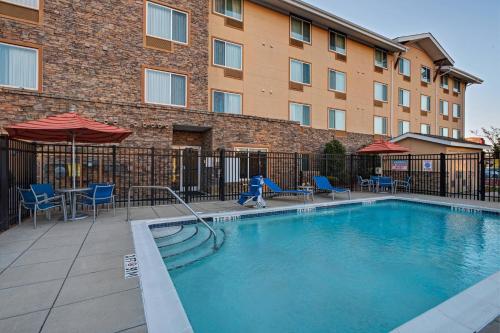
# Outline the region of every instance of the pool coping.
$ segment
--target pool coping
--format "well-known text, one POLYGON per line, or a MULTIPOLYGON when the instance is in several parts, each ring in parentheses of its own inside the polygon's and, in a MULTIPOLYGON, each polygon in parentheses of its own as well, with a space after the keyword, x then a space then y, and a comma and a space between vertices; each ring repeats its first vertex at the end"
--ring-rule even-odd
MULTIPOLYGON (((162 218, 131 221, 131 225, 138 265, 142 298, 148 331, 151 333, 164 332, 183 333, 194 332, 171 278, 155 243, 150 227, 154 225, 164 225, 193 221, 193 216, 181 216, 183 217, 162 218)), ((414 331, 425 332, 432 332, 438 329, 452 328, 458 332, 478 331, 486 326, 500 314, 500 271, 398 327, 390 332, 399 333, 414 331), (490 313, 497 312, 493 318, 477 315, 478 302, 490 313), (453 316, 452 310, 457 307, 459 302, 461 312, 458 317, 453 316)), ((281 212, 307 212, 314 209, 377 202, 375 201, 396 200, 451 207, 470 212, 488 212, 500 215, 500 209, 489 208, 471 205, 412 198, 405 198, 393 196, 384 197, 359 199, 333 202, 299 204, 285 207, 265 208, 257 210, 234 211, 215 213, 200 214, 201 217, 218 221, 232 221, 234 216, 241 217, 264 215, 281 212)))

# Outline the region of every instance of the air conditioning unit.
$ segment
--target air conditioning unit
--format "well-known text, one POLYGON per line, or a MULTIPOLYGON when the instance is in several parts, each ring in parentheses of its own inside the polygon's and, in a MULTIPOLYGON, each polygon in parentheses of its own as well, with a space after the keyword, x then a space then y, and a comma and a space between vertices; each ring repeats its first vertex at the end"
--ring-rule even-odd
POLYGON ((376 167, 375 170, 375 174, 378 175, 382 175, 382 168, 380 167, 376 167))

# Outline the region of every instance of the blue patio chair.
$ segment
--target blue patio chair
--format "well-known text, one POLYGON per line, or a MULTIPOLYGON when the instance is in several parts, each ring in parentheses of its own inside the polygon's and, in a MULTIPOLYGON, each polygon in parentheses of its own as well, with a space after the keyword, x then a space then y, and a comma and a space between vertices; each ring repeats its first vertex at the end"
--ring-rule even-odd
POLYGON ((405 180, 397 180, 395 181, 394 192, 397 192, 397 189, 400 188, 409 192, 411 191, 411 188, 412 176, 408 176, 405 180))
POLYGON ((34 192, 33 188, 27 189, 17 188, 21 198, 19 203, 18 212, 18 224, 22 223, 21 222, 22 216, 22 208, 28 209, 33 218, 34 228, 38 227, 37 226, 37 215, 38 211, 44 211, 48 212, 48 217, 50 220, 50 210, 52 209, 61 207, 63 211, 64 221, 68 220, 67 219, 66 208, 65 201, 63 196, 56 196, 50 197, 45 193, 38 195, 34 192))
POLYGON ((313 192, 312 191, 300 190, 285 190, 281 189, 281 187, 268 178, 264 178, 264 182, 267 187, 274 193, 278 195, 283 194, 302 195, 304 200, 305 201, 308 196, 313 194, 313 192))
POLYGON ((91 206, 93 210, 93 219, 94 223, 98 212, 97 206, 100 205, 107 204, 109 209, 110 203, 113 207, 113 212, 116 216, 115 197, 113 193, 115 185, 111 184, 106 185, 94 184, 92 192, 92 189, 84 194, 78 194, 76 195, 82 199, 78 203, 83 204, 81 205, 91 206))
POLYGON ((350 201, 351 197, 351 191, 348 189, 336 187, 332 186, 327 178, 323 176, 314 176, 313 179, 318 189, 331 192, 333 201, 335 197, 335 193, 347 193, 350 201))
POLYGON ((374 181, 371 179, 363 179, 362 176, 357 176, 358 182, 358 186, 359 186, 362 193, 363 189, 364 188, 368 188, 369 191, 371 191, 373 186, 374 186, 374 181))
POLYGON ((251 178, 249 186, 249 191, 241 193, 239 198, 238 203, 243 206, 247 205, 249 202, 253 202, 256 208, 262 208, 266 207, 266 203, 262 196, 262 189, 264 182, 262 176, 255 176, 251 178))
POLYGON ((395 190, 395 183, 392 177, 382 176, 380 176, 378 182, 378 187, 379 191, 386 190, 390 190, 392 194, 395 190))

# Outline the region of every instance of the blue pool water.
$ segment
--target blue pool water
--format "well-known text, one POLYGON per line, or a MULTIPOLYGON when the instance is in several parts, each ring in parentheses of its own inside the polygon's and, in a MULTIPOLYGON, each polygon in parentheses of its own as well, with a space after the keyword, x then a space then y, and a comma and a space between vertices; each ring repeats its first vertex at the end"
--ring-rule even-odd
POLYGON ((218 224, 226 233, 225 243, 219 251, 199 262, 170 272, 173 281, 195 332, 207 333, 242 332, 302 332, 385 332, 398 326, 494 273, 500 269, 500 218, 494 215, 454 212, 449 208, 394 201, 387 201, 365 206, 353 205, 305 214, 291 214, 260 217, 218 224))

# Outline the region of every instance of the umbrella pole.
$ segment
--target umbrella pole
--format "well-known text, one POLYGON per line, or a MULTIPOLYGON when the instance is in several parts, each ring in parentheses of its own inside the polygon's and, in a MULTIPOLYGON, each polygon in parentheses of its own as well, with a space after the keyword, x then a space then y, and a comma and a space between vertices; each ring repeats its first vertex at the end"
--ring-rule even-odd
POLYGON ((74 190, 76 187, 76 154, 75 139, 75 135, 73 132, 72 137, 72 186, 74 190))

